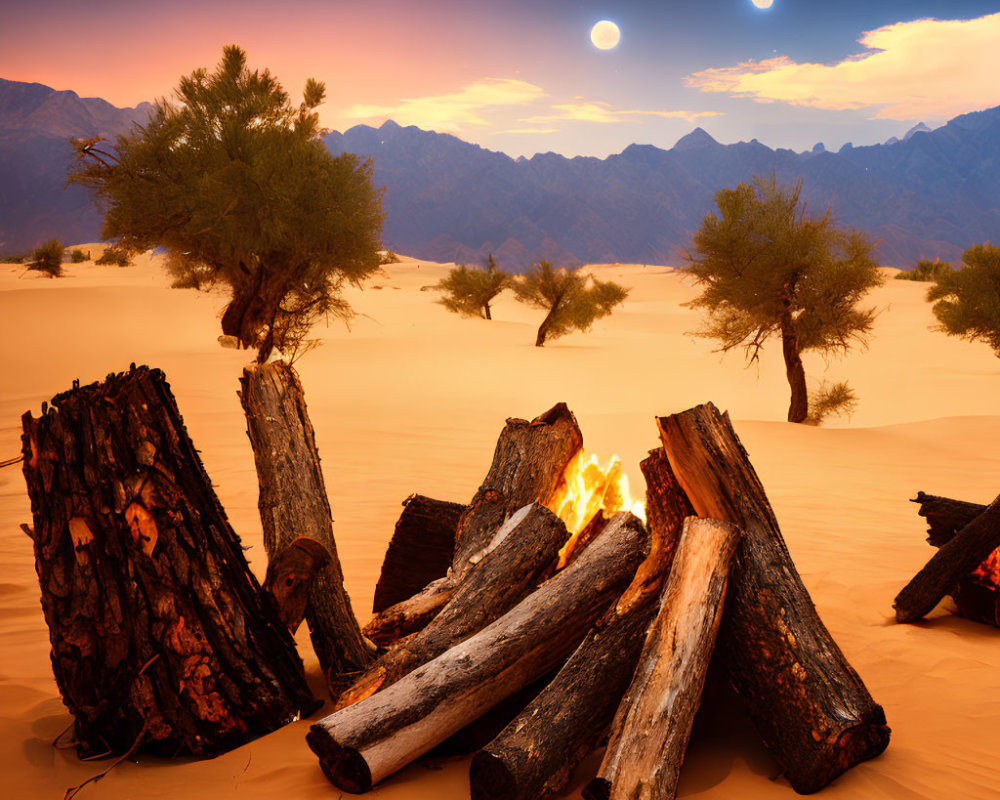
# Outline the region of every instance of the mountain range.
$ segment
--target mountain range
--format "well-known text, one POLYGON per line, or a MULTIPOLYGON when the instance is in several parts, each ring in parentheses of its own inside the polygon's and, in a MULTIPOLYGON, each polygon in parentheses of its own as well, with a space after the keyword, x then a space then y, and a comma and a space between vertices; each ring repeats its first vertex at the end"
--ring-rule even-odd
MULTIPOLYGON (((609 158, 568 157, 550 153, 515 159, 450 136, 387 122, 378 128, 363 125, 326 135, 325 144, 332 153, 352 152, 375 159, 374 182, 385 187, 383 243, 392 250, 428 260, 480 263, 492 252, 502 266, 518 271, 543 258, 561 265, 608 262, 677 264, 719 190, 773 171, 782 183, 803 179, 803 197, 811 214, 831 209, 838 223, 864 230, 879 243, 876 254, 880 264, 908 268, 921 258, 941 258, 955 262, 968 246, 1000 237, 1000 107, 959 116, 934 131, 918 124, 902 139, 865 147, 847 145, 832 153, 820 144, 806 152, 770 148, 755 140, 724 146, 699 127, 666 149, 636 143, 609 158)), ((83 189, 64 185, 73 154, 69 136, 113 136, 148 118, 149 104, 119 110, 107 102, 45 87, 0 79, 0 253, 20 252, 54 236, 68 243, 99 239, 101 216, 83 189)))

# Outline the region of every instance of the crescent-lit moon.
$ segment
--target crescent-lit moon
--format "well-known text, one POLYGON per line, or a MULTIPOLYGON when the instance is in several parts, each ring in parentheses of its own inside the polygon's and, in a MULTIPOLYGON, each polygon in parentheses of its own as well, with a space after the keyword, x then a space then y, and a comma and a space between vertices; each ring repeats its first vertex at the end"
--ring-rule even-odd
POLYGON ((618 45, 621 36, 620 30, 616 24, 608 20, 601 20, 594 25, 590 34, 592 43, 599 49, 606 50, 612 49, 618 45))
POLYGON ((752 0, 753 5, 760 9, 769 9, 773 4, 773 0, 752 0))

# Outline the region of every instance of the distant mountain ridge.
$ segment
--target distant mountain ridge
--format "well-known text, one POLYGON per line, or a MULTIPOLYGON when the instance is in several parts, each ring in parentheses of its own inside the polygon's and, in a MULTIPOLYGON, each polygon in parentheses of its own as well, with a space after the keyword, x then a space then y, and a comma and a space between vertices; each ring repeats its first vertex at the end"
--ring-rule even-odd
MULTIPOLYGON (((781 182, 803 179, 807 208, 819 212, 830 206, 840 223, 863 229, 880 242, 877 253, 881 264, 910 268, 920 258, 943 258, 954 262, 970 245, 1000 238, 1000 107, 957 117, 935 131, 918 124, 902 139, 868 147, 846 145, 834 153, 819 145, 804 153, 770 148, 755 140, 725 146, 697 127, 668 150, 636 143, 607 158, 565 157, 551 152, 517 159, 441 134, 387 122, 378 128, 363 125, 324 137, 331 153, 352 152, 375 158, 375 182, 386 187, 384 243, 391 249, 428 260, 480 263, 492 252, 503 266, 518 271, 543 258, 561 265, 608 262, 680 263, 683 250, 713 204, 714 192, 773 170, 781 182)), ((67 242, 93 240, 100 237, 101 216, 80 186, 63 187, 73 154, 69 136, 113 136, 148 118, 149 104, 120 110, 106 102, 43 86, 0 79, 0 253, 21 252, 53 236, 67 242)))

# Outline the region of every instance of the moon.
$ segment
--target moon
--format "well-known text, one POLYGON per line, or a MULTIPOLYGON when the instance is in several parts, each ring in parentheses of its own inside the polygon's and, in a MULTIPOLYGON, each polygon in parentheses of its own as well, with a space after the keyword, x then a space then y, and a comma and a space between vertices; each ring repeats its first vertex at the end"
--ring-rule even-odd
MULTIPOLYGON (((590 34, 591 40, 595 47, 602 50, 608 50, 612 49, 618 45, 621 36, 619 28, 615 23, 608 20, 601 20, 594 25, 590 34)), ((760 0, 760 2, 766 2, 769 0, 760 0)))
POLYGON ((752 0, 753 5, 760 9, 769 9, 773 4, 773 0, 752 0))

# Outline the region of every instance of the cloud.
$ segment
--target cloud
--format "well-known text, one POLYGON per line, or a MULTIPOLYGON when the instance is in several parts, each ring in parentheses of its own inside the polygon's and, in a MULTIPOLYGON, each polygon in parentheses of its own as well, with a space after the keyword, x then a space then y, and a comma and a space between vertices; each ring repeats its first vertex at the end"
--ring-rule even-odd
POLYGON ((942 119, 1000 104, 1000 13, 969 20, 924 19, 893 24, 863 34, 860 42, 868 50, 833 64, 799 63, 785 56, 702 70, 685 77, 685 86, 708 92, 723 92, 764 102, 779 102, 831 110, 874 108, 873 118, 906 121, 925 118, 942 119))
POLYGON ((556 113, 528 118, 525 122, 545 122, 559 120, 584 121, 598 123, 617 123, 624 122, 628 116, 652 116, 664 118, 680 118, 692 124, 697 118, 721 116, 723 112, 709 111, 698 112, 683 110, 664 111, 650 110, 618 110, 606 102, 593 101, 562 104, 555 104, 550 107, 556 113))
POLYGON ((542 134, 557 133, 561 129, 549 127, 547 128, 518 128, 499 131, 498 134, 542 134))
POLYGON ((548 95, 538 86, 521 80, 487 78, 464 87, 454 93, 420 98, 404 99, 394 106, 354 105, 343 114, 350 119, 390 118, 401 124, 442 131, 458 131, 464 125, 482 126, 491 124, 483 115, 488 111, 499 107, 528 105, 548 95))

